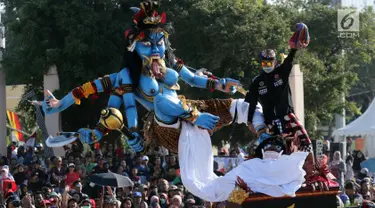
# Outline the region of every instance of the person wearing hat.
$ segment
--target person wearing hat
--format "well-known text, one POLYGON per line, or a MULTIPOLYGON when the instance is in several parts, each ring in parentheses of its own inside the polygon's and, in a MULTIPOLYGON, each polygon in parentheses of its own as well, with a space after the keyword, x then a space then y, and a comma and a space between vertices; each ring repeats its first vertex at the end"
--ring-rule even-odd
POLYGON ((29 181, 28 182, 28 186, 29 190, 31 190, 33 192, 40 191, 43 186, 43 182, 39 179, 39 175, 40 176, 38 172, 33 172, 29 181))
MULTIPOLYGON (((298 150, 308 152, 312 152, 312 148, 311 141, 305 129, 296 117, 294 113, 291 92, 289 84, 289 76, 293 67, 293 59, 298 49, 307 47, 309 40, 308 29, 306 25, 302 23, 298 23, 296 26, 297 30, 289 41, 289 45, 291 49, 287 57, 281 64, 278 64, 276 57, 276 49, 266 49, 260 53, 260 62, 262 70, 258 76, 254 78, 249 88, 249 91, 246 96, 245 101, 249 103, 248 120, 248 125, 251 130, 255 130, 260 143, 271 136, 267 132, 271 131, 274 134, 291 134, 291 136, 298 135, 298 150), (256 110, 258 101, 263 109, 265 125, 253 126, 251 122, 256 110)), ((313 162, 313 157, 311 153, 309 159, 313 162)))
POLYGON ((93 204, 93 200, 92 200, 88 198, 86 199, 84 199, 81 203, 81 207, 85 207, 89 208, 94 207, 93 204))
POLYGON ((133 195, 134 203, 135 207, 139 207, 140 203, 141 205, 142 199, 142 193, 140 192, 134 192, 133 195))
POLYGON ((68 168, 68 172, 66 176, 66 184, 72 188, 74 188, 73 183, 81 178, 80 177, 80 176, 78 172, 76 171, 74 163, 69 163, 68 168))

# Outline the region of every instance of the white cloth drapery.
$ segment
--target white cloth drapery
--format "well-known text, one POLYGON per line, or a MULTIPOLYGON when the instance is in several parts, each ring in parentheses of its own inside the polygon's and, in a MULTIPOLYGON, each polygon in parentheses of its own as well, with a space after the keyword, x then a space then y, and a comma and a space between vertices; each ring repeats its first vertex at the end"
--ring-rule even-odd
POLYGON ((268 160, 254 159, 245 161, 222 177, 217 177, 213 171, 213 156, 211 140, 207 131, 189 123, 182 121, 182 128, 179 140, 179 159, 181 178, 183 183, 187 190, 196 196, 208 201, 215 202, 223 201, 227 200, 234 187, 237 176, 241 177, 253 191, 266 194, 274 197, 278 197, 286 195, 295 196, 295 192, 299 189, 304 181, 305 170, 301 169, 308 154, 305 152, 297 152, 290 155, 283 155, 277 160, 268 160))

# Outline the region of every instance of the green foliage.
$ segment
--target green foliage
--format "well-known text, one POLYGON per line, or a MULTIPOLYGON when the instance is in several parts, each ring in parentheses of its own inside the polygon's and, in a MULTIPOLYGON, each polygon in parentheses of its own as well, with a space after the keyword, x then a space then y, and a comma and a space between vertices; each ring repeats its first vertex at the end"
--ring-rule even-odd
MULTIPOLYGON (((344 39, 338 37, 336 21, 336 8, 326 6, 329 1, 285 1, 281 4, 273 5, 264 5, 263 1, 225 0, 182 0, 176 1, 162 0, 163 7, 168 12, 167 20, 174 22, 175 32, 170 37, 177 56, 190 66, 198 68, 205 67, 219 77, 231 77, 241 80, 246 89, 253 77, 259 73, 258 54, 263 48, 274 48, 281 53, 288 48, 287 42, 292 34, 295 23, 302 21, 310 27, 311 43, 307 49, 298 53, 296 63, 300 63, 304 76, 306 122, 309 133, 314 137, 320 135, 314 129, 321 124, 331 123, 335 113, 345 108, 354 115, 360 113, 355 103, 365 106, 365 102, 357 98, 351 98, 343 104, 341 97, 366 90, 374 90, 375 73, 371 73, 374 62, 375 36, 374 12, 366 9, 361 15, 361 39, 344 39), (351 88, 357 79, 359 79, 355 87, 351 88)), ((63 1, 49 0, 5 1, 7 8, 7 49, 4 57, 3 66, 10 83, 27 83, 27 89, 42 90, 43 74, 55 63, 59 72, 61 90, 55 93, 57 97, 61 97, 77 86, 97 77, 117 71, 121 68, 121 56, 126 47, 122 35, 131 22, 129 6, 138 6, 138 1, 109 0, 95 1, 67 0, 63 1)), ((105 106, 108 96, 104 95, 99 100, 85 101, 79 106, 74 106, 63 113, 63 129, 69 132, 85 126, 93 127, 98 120, 99 110, 105 106)), ((233 125, 214 134, 214 143, 218 144, 222 140, 231 139, 235 142, 246 143, 253 138, 245 126, 233 125)), ((196 89, 182 83, 180 93, 191 99, 223 98, 230 97, 220 92, 209 93, 206 89, 196 89)), ((32 115, 33 112, 25 102, 19 109, 32 115)), ((140 116, 145 111, 141 107, 140 116)), ((243 97, 238 94, 234 97, 243 97)))

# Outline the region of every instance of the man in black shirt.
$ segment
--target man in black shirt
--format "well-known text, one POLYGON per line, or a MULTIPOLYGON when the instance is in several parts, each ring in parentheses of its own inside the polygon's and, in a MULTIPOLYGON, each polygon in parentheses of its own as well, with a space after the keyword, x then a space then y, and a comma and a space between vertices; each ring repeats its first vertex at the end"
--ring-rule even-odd
MULTIPOLYGON (((261 59, 262 71, 259 76, 254 78, 250 86, 249 91, 246 96, 245 101, 250 104, 248 118, 253 118, 253 117, 258 100, 262 106, 266 125, 272 129, 272 132, 278 134, 290 134, 298 136, 298 149, 301 151, 305 151, 310 152, 312 149, 311 142, 305 129, 295 115, 293 110, 293 106, 291 96, 291 92, 289 84, 289 76, 293 66, 292 62, 298 48, 306 46, 302 44, 297 36, 296 40, 289 42, 291 49, 287 57, 282 64, 277 65, 275 50, 269 49, 262 51, 260 55, 261 59)), ((267 126, 252 126, 255 128, 260 143, 270 136, 266 133, 267 126)), ((296 36, 300 32, 296 32, 292 38, 296 36)), ((249 119, 247 123, 251 124, 251 119, 249 119)), ((306 25, 302 25, 302 31, 305 26, 306 25)))

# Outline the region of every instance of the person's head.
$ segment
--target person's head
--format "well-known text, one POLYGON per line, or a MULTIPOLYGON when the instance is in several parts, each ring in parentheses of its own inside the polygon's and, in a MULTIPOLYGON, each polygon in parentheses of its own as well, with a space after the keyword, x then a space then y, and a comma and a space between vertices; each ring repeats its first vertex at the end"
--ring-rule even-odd
POLYGON ((31 177, 32 180, 34 181, 38 180, 39 176, 39 173, 38 172, 34 172, 31 177))
POLYGON ((158 185, 160 192, 167 193, 169 188, 169 184, 167 180, 164 179, 160 179, 158 185))
POLYGON ((148 196, 148 190, 149 190, 147 185, 143 184, 141 184, 140 188, 141 194, 142 192, 143 197, 148 196))
POLYGON ((168 204, 168 197, 166 193, 160 193, 159 198, 160 204, 163 205, 168 204))
POLYGON ((360 172, 360 174, 362 174, 364 176, 368 176, 369 170, 366 168, 362 168, 360 172))
POLYGON ((159 167, 160 165, 161 167, 161 158, 160 157, 156 157, 154 162, 155 166, 159 167))
POLYGON ((351 196, 355 194, 355 186, 353 182, 351 181, 350 181, 346 183, 345 188, 345 193, 349 196, 351 196))
POLYGON ((54 165, 61 166, 62 164, 62 158, 60 157, 56 157, 55 162, 57 163, 54 165))
POLYGON ((356 155, 358 159, 359 158, 362 158, 363 157, 363 153, 360 151, 358 151, 356 155))
POLYGON ((75 167, 74 163, 70 163, 68 166, 68 171, 70 172, 74 172, 75 171, 75 167))
POLYGON ((127 164, 125 160, 121 160, 121 161, 120 165, 124 168, 126 168, 127 164))
POLYGON ((131 198, 127 197, 123 199, 122 202, 122 208, 133 208, 133 202, 131 198))
POLYGON ((10 163, 10 165, 16 165, 17 163, 17 159, 15 158, 11 158, 10 163))
POLYGON ((231 150, 230 155, 232 157, 237 157, 237 153, 236 149, 232 149, 234 150, 231 150))
POLYGON ((39 207, 39 206, 44 204, 44 198, 42 192, 36 192, 34 195, 34 197, 35 205, 39 207))
POLYGON ((133 195, 134 200, 135 204, 139 204, 138 205, 142 202, 142 193, 140 192, 134 192, 133 195))
POLYGON ((365 193, 369 191, 371 186, 371 179, 366 177, 366 178, 363 179, 360 184, 361 188, 361 193, 365 193))
POLYGON ((146 165, 147 165, 149 161, 149 157, 147 156, 143 156, 142 161, 143 164, 146 165))
POLYGON ((24 172, 24 168, 23 165, 19 165, 17 170, 19 173, 23 173, 24 172))
POLYGON ((79 193, 83 192, 82 191, 82 184, 80 180, 76 180, 73 184, 74 188, 75 191, 79 193))
POLYGON ((190 207, 194 206, 196 202, 195 201, 193 198, 190 198, 186 200, 186 204, 189 208, 190 207))
POLYGON ((174 155, 170 155, 169 159, 170 165, 175 165, 176 163, 176 157, 174 155))
POLYGON ((68 208, 78 208, 78 200, 75 199, 77 198, 72 197, 74 198, 70 198, 68 201, 68 208))
POLYGON ((348 165, 353 164, 353 162, 354 158, 350 155, 349 154, 346 158, 346 164, 350 164, 348 165))
POLYGON ((77 166, 81 165, 81 160, 83 160, 79 157, 75 157, 74 162, 75 165, 77 166))
POLYGON ((86 207, 90 208, 93 207, 92 201, 90 199, 86 199, 82 201, 82 207, 86 207))
POLYGON ((14 194, 10 196, 9 196, 7 200, 6 199, 7 205, 7 207, 10 208, 21 208, 22 206, 20 198, 15 194, 14 194))
POLYGON ((340 151, 335 151, 334 154, 333 158, 335 159, 333 160, 341 160, 341 155, 340 151))
POLYGON ((182 204, 182 200, 181 196, 177 195, 175 195, 171 200, 171 204, 173 204, 180 207, 182 204))
POLYGON ((68 158, 68 162, 70 163, 74 163, 74 156, 70 155, 68 158))
POLYGON ((144 201, 142 201, 139 206, 139 208, 148 208, 148 206, 146 202, 144 201))
POLYGON ((136 168, 132 168, 132 172, 133 176, 136 176, 138 173, 138 169, 136 168))
POLYGON ((98 165, 103 167, 104 166, 104 162, 105 162, 103 157, 99 157, 97 161, 98 161, 98 165))
POLYGON ((121 174, 121 176, 124 172, 124 170, 123 166, 119 165, 121 166, 118 166, 117 170, 117 174, 121 174))
POLYGON ((85 156, 85 160, 87 163, 91 163, 93 160, 92 161, 92 156, 91 155, 87 155, 85 156))
POLYGON ((137 157, 136 162, 137 166, 138 165, 142 164, 142 157, 140 156, 141 157, 137 157))
POLYGON ((75 193, 72 195, 72 199, 73 198, 77 201, 75 202, 80 202, 81 200, 81 196, 83 196, 79 193, 75 193))
POLYGON ((263 50, 260 54, 260 58, 261 64, 263 71, 267 73, 271 73, 274 69, 277 63, 276 58, 276 51, 273 49, 265 49, 267 50, 263 50))

